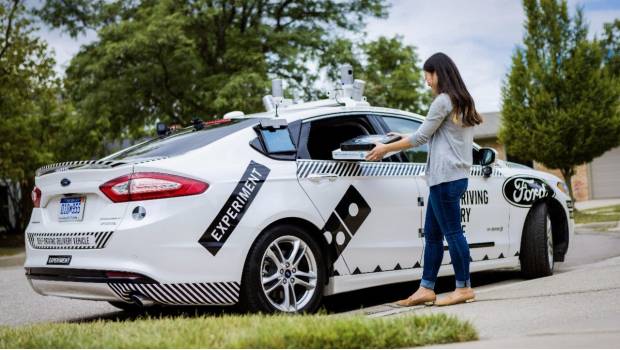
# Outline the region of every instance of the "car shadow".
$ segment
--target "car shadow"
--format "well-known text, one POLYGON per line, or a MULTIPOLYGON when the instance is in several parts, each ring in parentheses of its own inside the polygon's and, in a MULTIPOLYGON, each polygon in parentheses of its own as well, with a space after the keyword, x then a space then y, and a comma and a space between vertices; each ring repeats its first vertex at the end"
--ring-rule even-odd
MULTIPOLYGON (((325 297, 319 312, 330 314, 343 313, 392 302, 405 298, 418 288, 419 281, 414 281, 381 286, 325 297)), ((233 307, 201 306, 163 306, 155 305, 138 312, 128 312, 124 311, 112 312, 91 317, 68 320, 69 323, 85 323, 101 321, 116 322, 131 321, 145 318, 157 319, 183 317, 187 318, 196 317, 214 317, 228 315, 239 315, 248 314, 233 307)), ((472 273, 471 279, 473 288, 510 280, 522 279, 519 272, 514 270, 495 270, 472 273)), ((435 289, 438 294, 448 292, 454 289, 454 276, 439 277, 435 289)))
MULTIPOLYGON (((324 299, 322 308, 329 313, 341 313, 393 302, 406 298, 414 292, 419 286, 420 281, 412 281, 387 285, 360 290, 329 296, 324 299)), ((471 274, 472 287, 474 288, 509 280, 522 279, 519 271, 507 270, 489 271, 477 272, 471 274)), ((452 291, 455 287, 454 276, 448 276, 444 277, 439 277, 435 286, 435 292, 439 294, 452 291)))

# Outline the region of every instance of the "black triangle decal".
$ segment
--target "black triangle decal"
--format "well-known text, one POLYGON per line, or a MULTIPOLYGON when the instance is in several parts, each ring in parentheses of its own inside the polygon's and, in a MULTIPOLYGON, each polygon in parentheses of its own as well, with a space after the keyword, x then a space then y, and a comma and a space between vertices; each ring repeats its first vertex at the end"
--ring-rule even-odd
POLYGON ((360 272, 359 268, 356 267, 354 271, 353 272, 354 275, 359 274, 361 274, 361 270, 360 272))
POLYGON ((499 259, 504 258, 503 252, 502 254, 501 252, 498 258, 499 259))
POLYGON ((382 270, 380 266, 378 264, 374 271, 375 272, 382 272, 382 270))
POLYGON ((401 270, 402 269, 400 265, 401 264, 397 264, 394 268, 394 270, 401 270))
POLYGON ((332 275, 335 276, 340 276, 339 272, 336 270, 334 270, 332 275))
POLYGON ((473 262, 473 259, 470 255, 470 262, 473 262))
POLYGON ((412 267, 415 268, 420 268, 421 266, 419 262, 416 262, 414 266, 412 267))
POLYGON ((485 255, 482 260, 489 260, 488 255, 485 255))
POLYGON ((519 251, 517 251, 514 256, 519 256, 519 251))

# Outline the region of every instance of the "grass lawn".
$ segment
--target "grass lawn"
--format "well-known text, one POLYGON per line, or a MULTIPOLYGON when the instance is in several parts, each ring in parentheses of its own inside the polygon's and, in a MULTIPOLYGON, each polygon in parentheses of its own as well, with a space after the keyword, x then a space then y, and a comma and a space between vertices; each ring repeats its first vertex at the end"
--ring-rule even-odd
POLYGON ((0 348, 397 348, 475 340, 478 334, 471 324, 443 314, 421 316, 407 315, 385 318, 370 318, 363 316, 310 315, 306 316, 274 315, 235 315, 163 318, 156 319, 147 317, 131 321, 96 321, 88 323, 71 323, 41 324, 17 327, 0 327, 0 348))
POLYGON ((575 222, 579 224, 587 223, 600 222, 616 221, 620 221, 620 205, 615 205, 613 206, 609 206, 577 211, 575 211, 575 222))

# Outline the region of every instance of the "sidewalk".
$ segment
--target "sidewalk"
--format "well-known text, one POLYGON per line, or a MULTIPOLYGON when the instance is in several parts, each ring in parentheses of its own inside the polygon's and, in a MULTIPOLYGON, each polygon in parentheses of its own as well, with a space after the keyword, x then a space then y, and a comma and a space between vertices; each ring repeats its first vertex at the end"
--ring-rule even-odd
POLYGON ((394 306, 383 305, 385 311, 374 313, 371 317, 387 316, 394 317, 410 313, 425 314, 444 312, 472 322, 479 332, 480 340, 475 342, 442 345, 438 347, 473 348, 549 348, 560 347, 564 348, 617 347, 620 342, 620 302, 617 298, 620 294, 620 257, 616 257, 566 272, 543 278, 530 280, 477 290, 477 301, 470 304, 463 304, 445 307, 429 307, 419 306, 408 308, 398 308, 394 306))

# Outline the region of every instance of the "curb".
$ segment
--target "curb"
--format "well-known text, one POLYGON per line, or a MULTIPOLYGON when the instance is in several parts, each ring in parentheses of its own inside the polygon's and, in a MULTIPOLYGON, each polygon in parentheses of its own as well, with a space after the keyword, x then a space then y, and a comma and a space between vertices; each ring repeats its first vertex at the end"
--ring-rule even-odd
POLYGON ((605 230, 612 229, 616 230, 620 230, 620 222, 618 221, 608 221, 606 222, 600 222, 581 224, 575 224, 575 228, 578 229, 584 229, 605 230))

